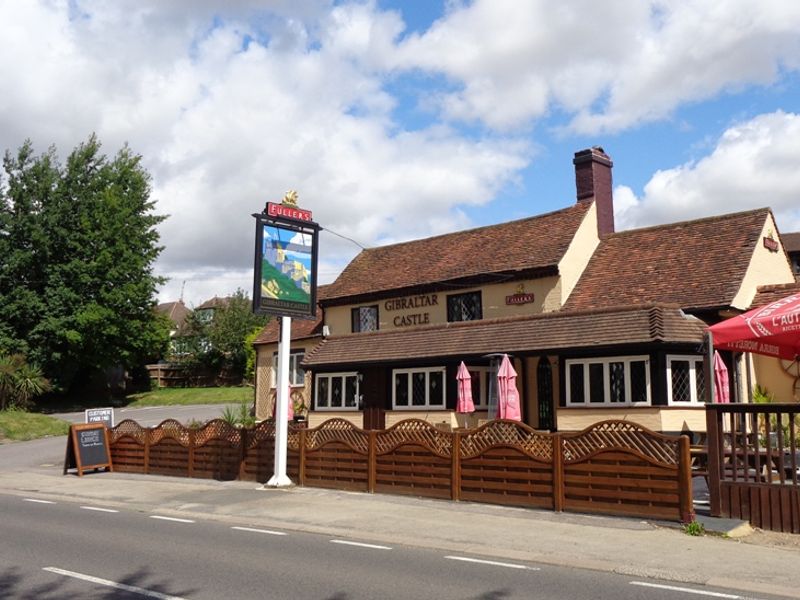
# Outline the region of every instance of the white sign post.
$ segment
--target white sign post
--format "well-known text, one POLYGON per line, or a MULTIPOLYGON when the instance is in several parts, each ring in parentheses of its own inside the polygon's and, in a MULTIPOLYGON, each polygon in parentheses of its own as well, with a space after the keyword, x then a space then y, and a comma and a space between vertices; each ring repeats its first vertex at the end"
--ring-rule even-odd
POLYGON ((286 473, 287 453, 289 389, 289 368, 291 325, 291 318, 284 315, 281 319, 281 333, 278 351, 277 393, 275 415, 275 438, 274 461, 274 473, 272 477, 265 485, 271 487, 282 487, 292 485, 292 482, 286 473))

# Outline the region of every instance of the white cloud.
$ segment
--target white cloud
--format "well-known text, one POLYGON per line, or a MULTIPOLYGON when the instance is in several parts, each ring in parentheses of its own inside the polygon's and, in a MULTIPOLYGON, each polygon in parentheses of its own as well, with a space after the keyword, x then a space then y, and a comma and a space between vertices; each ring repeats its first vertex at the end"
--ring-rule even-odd
POLYGON ((481 122, 502 130, 523 126, 557 108, 571 115, 571 130, 582 133, 617 131, 648 121, 669 117, 677 107, 750 85, 767 85, 776 81, 780 72, 800 69, 800 3, 789 0, 704 0, 691 2, 656 0, 648 2, 580 0, 556 4, 547 0, 480 0, 458 7, 423 33, 410 36, 400 44, 393 66, 402 69, 419 69, 444 75, 455 84, 456 90, 441 93, 437 101, 444 115, 452 119, 481 122))
POLYGON ((628 187, 615 188, 615 210, 618 229, 671 222, 762 207, 772 207, 781 232, 800 231, 800 170, 797 165, 800 154, 800 114, 779 112, 760 115, 748 121, 732 126, 721 136, 712 152, 704 158, 667 170, 656 172, 645 186, 643 196, 638 199, 628 187))

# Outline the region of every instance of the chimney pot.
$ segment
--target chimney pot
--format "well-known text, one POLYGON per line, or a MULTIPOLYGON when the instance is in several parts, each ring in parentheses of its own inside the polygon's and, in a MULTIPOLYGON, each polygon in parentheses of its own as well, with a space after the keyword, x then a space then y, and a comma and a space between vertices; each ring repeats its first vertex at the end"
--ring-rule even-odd
POLYGON ((601 237, 615 232, 613 208, 612 183, 612 171, 613 163, 611 159, 599 145, 591 148, 575 152, 573 163, 575 168, 577 202, 595 202, 597 210, 598 232, 601 237))

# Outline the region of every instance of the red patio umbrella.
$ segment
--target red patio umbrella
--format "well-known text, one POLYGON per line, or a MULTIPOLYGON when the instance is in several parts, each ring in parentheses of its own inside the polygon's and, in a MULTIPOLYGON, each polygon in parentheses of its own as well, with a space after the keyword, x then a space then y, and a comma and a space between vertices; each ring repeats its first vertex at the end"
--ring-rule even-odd
POLYGON ((710 327, 709 330, 712 335, 712 343, 715 348, 735 351, 756 353, 790 360, 794 360, 800 353, 800 294, 793 294, 782 299, 733 317, 710 327))
POLYGON ((516 380, 517 374, 512 365, 507 353, 503 358, 497 374, 498 384, 498 399, 497 418, 521 421, 521 416, 519 400, 519 395, 516 386, 516 380))
POLYGON ((456 408, 456 413, 471 413, 475 411, 472 393, 471 376, 463 360, 458 369, 456 378, 458 382, 458 396, 456 408))
MULTIPOLYGON (((289 388, 289 392, 287 395, 287 420, 292 422, 294 415, 293 402, 291 398, 291 388, 289 388)), ((276 397, 272 409, 272 417, 275 418, 276 411, 278 402, 277 399, 277 389, 276 392, 276 397)))

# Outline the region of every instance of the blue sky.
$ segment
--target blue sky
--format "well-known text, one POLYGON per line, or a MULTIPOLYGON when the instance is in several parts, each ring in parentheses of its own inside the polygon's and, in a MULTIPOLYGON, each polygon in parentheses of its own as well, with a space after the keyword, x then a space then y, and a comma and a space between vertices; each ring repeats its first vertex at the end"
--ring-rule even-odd
MULTIPOLYGON (((210 0, 33 0, 23 3, 0 0, 0 35, 9 51, 0 55, 0 135, 5 149, 15 149, 28 137, 41 152, 54 143, 62 156, 95 131, 109 154, 128 142, 151 173, 157 213, 170 215, 160 229, 165 248, 156 268, 170 280, 161 291, 161 300, 176 299, 184 283, 189 305, 252 286, 253 213, 293 188, 323 227, 371 247, 554 211, 575 202, 573 154, 598 144, 614 159, 615 217, 618 230, 767 206, 774 208, 780 232, 800 231, 800 6, 796 0, 591 1, 507 0, 232 0, 223 3, 210 0)), ((360 248, 325 230, 320 239, 321 281, 331 281, 360 248)))

